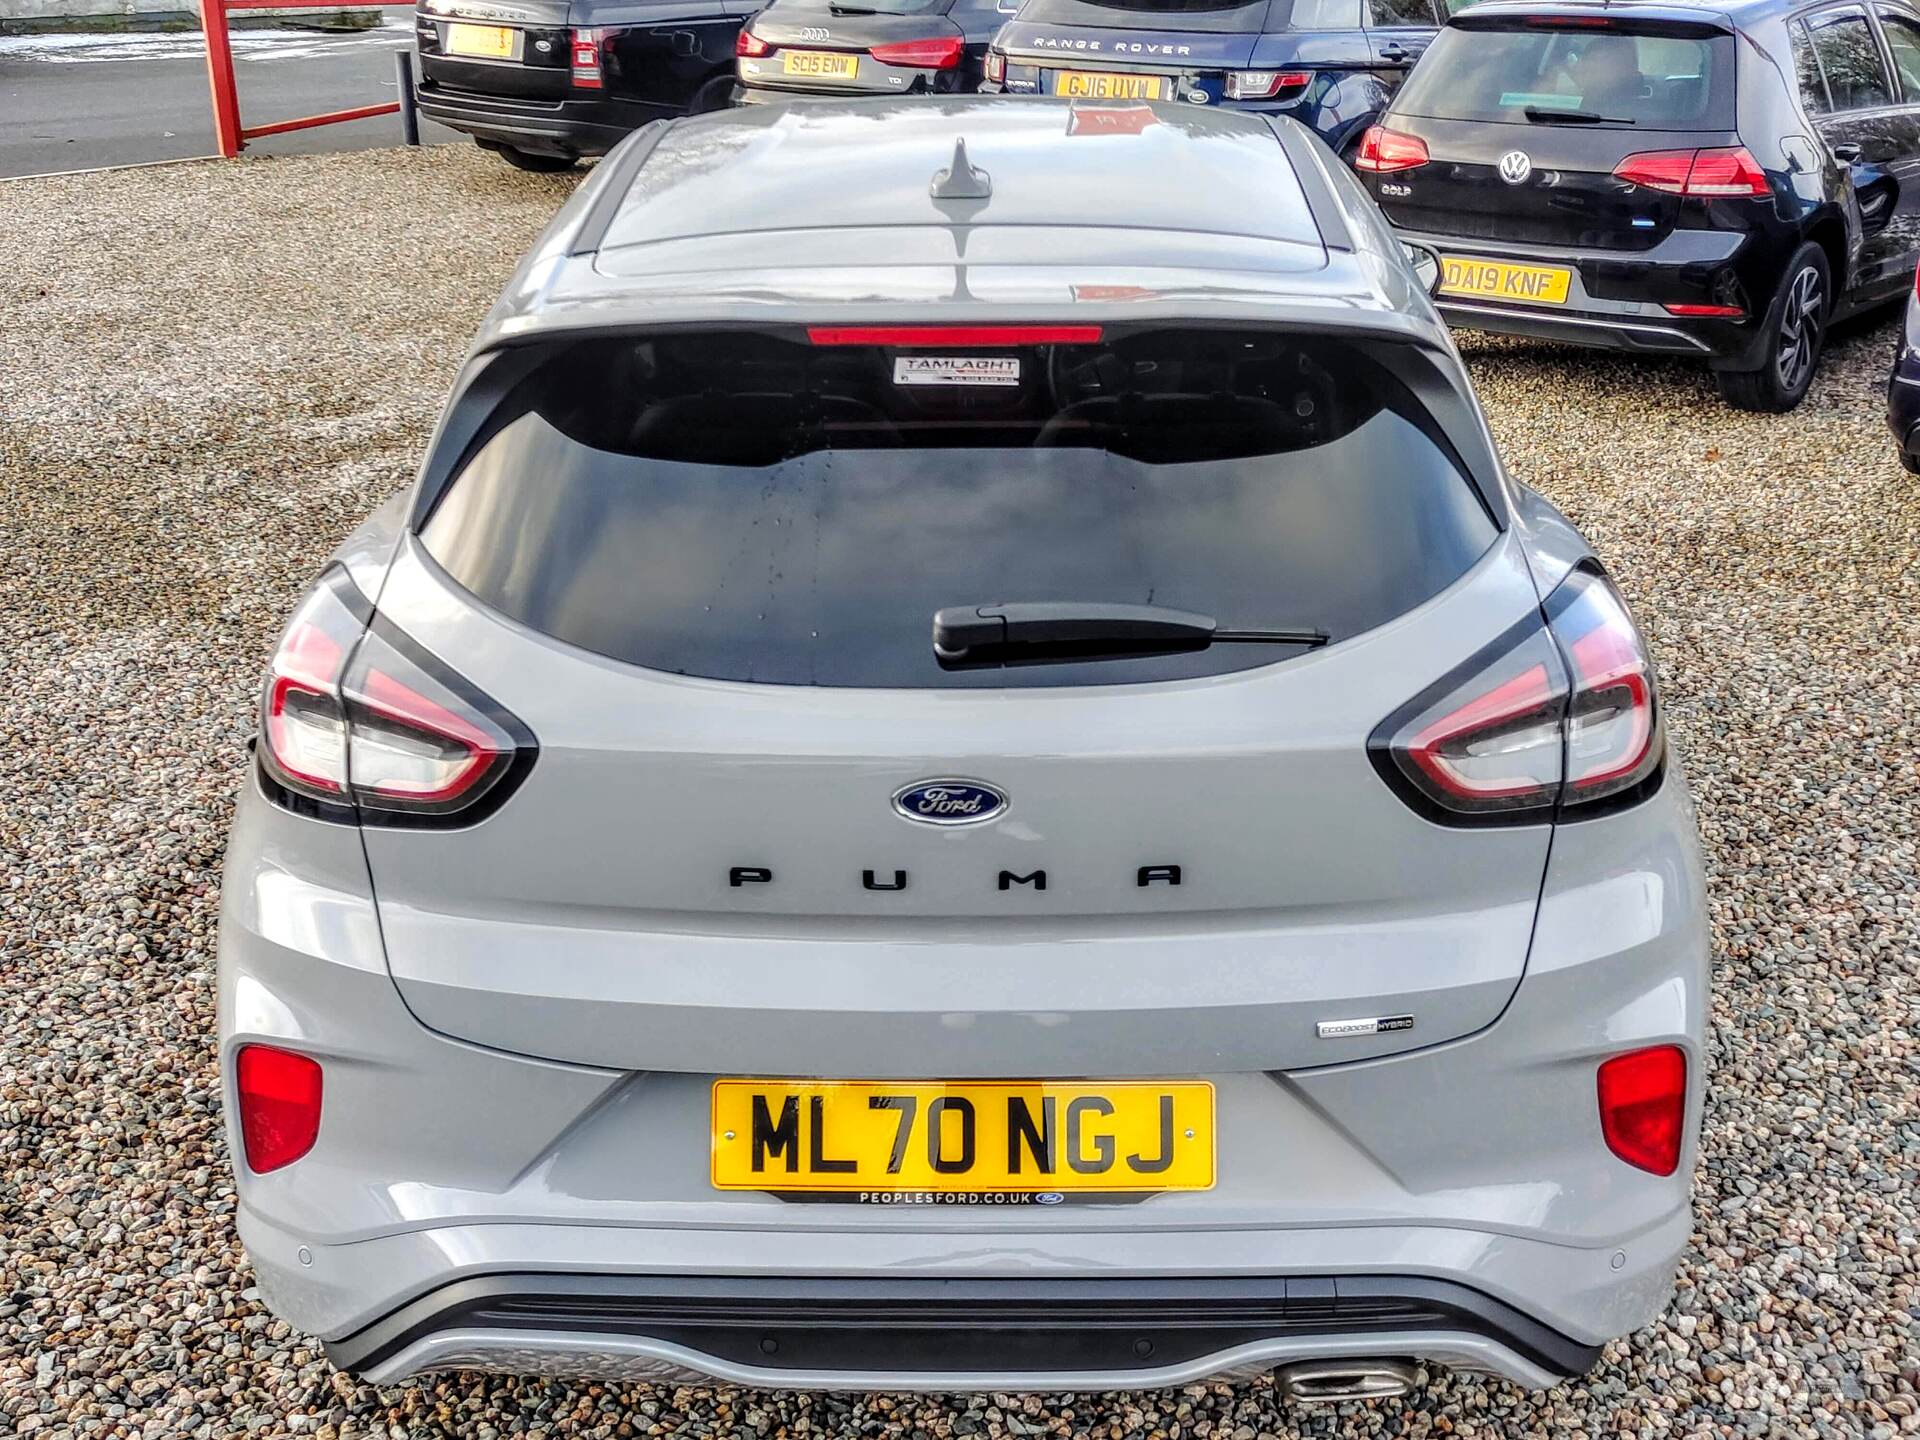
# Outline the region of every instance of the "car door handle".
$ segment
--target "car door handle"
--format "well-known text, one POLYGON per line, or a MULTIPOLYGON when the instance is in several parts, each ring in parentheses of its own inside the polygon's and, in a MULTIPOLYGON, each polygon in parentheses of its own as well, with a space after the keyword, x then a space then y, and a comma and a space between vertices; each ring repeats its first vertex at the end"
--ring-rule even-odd
POLYGON ((1862 149, 1858 144, 1848 143, 1844 143, 1831 146, 1831 152, 1836 160, 1846 164, 1852 164, 1858 162, 1862 155, 1862 149))
POLYGON ((1410 52, 1395 42, 1390 42, 1382 46, 1380 54, 1383 59, 1393 61, 1399 61, 1408 58, 1410 52))

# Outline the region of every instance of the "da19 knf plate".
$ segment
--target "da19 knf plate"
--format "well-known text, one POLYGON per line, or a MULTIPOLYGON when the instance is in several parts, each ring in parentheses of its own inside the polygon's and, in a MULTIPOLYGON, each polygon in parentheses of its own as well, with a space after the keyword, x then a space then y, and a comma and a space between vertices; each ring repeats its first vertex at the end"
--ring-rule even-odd
POLYGON ((1565 267, 1524 265, 1456 256, 1442 256, 1440 293, 1551 305, 1566 304, 1572 272, 1565 267))
POLYGON ((1039 1193, 1204 1190, 1214 1185, 1214 1091, 1202 1081, 1010 1081, 1006 1082, 780 1081, 721 1079, 712 1091, 712 1183, 723 1190, 842 1192, 1039 1193))

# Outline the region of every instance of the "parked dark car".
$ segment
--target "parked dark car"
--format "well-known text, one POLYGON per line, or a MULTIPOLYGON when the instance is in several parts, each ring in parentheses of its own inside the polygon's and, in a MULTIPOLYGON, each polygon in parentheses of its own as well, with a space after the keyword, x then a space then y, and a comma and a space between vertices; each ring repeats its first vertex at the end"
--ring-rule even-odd
POLYGON ((1347 158, 1431 40, 1444 13, 1443 0, 1026 0, 988 52, 984 89, 1009 93, 1194 103, 1284 114, 1310 127, 1347 158))
POLYGON ((1713 365, 1723 397, 1739 409, 1784 412, 1806 395, 1830 322, 1896 297, 1911 279, 1920 242, 1920 14, 1899 0, 1734 0, 1724 5, 1488 2, 1454 16, 1355 158, 1363 181, 1403 236, 1441 255, 1440 309, 1454 324, 1623 349, 1699 356, 1713 365))
POLYGON ((1920 273, 1916 273, 1914 289, 1909 294, 1903 331, 1889 381, 1888 420, 1898 445, 1901 464, 1911 473, 1920 474, 1920 273))
POLYGON ((794 97, 972 93, 979 87, 988 45, 1018 0, 788 0, 774 0, 739 33, 737 71, 740 103, 757 103, 794 97))
POLYGON ((759 0, 421 0, 415 14, 421 76, 416 94, 421 113, 467 135, 523 170, 569 169, 582 156, 602 154, 639 126, 657 118, 721 108, 732 98, 735 37, 759 0))

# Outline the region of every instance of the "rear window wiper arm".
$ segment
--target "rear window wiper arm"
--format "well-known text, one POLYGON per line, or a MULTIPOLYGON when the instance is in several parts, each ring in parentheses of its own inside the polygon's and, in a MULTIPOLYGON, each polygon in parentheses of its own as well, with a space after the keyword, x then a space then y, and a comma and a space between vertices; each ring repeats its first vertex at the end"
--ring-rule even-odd
POLYGON ((1217 643, 1261 643, 1317 648, 1329 642, 1327 632, 1312 628, 1226 629, 1209 616, 1160 606, 1093 602, 1023 602, 942 608, 933 617, 933 645, 937 659, 947 667, 1007 661, 1054 662, 1200 650, 1217 643))
POLYGON ((1572 109, 1555 109, 1529 105, 1523 108, 1523 116, 1532 123, 1603 124, 1636 125, 1636 121, 1632 118, 1607 116, 1591 111, 1572 109))

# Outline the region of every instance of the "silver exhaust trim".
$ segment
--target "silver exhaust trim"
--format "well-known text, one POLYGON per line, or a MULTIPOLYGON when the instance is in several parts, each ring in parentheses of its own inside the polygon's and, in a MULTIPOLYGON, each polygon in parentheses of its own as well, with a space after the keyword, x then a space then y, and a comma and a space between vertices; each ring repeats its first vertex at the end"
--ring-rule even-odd
POLYGON ((1417 1384, 1417 1371, 1410 1362, 1395 1359, 1345 1358, 1303 1361, 1281 1366, 1275 1372, 1276 1383, 1287 1398, 1300 1402, 1321 1403, 1397 1397, 1409 1393, 1417 1384))

